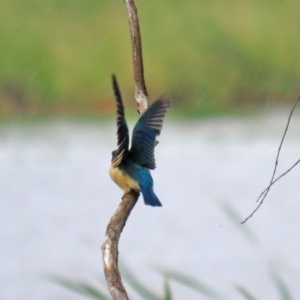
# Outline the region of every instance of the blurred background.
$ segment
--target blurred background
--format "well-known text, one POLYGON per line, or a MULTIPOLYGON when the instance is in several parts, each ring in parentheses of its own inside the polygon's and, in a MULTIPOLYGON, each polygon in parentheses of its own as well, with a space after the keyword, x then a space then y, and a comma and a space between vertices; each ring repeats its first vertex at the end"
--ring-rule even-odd
MULTIPOLYGON (((255 208, 257 197, 268 184, 273 170, 276 154, 291 107, 298 97, 300 73, 300 5, 298 1, 218 1, 136 0, 141 26, 146 81, 151 101, 161 94, 168 93, 172 99, 172 108, 167 116, 156 152, 157 168, 153 173, 155 190, 163 205, 161 209, 146 208, 141 197, 129 219, 120 241, 120 259, 153 293, 162 293, 164 278, 168 276, 174 299, 299 299, 300 259, 299 227, 299 172, 297 168, 274 186, 265 203, 254 217, 243 226, 239 223, 255 208), (173 279, 177 271, 201 282, 196 290, 173 279)), ((122 89, 130 130, 136 120, 130 37, 126 12, 123 1, 59 0, 5 0, 0 2, 0 264, 0 298, 8 300, 39 299, 86 299, 86 295, 65 289, 52 277, 91 283, 99 290, 106 292, 100 249, 108 222, 122 195, 107 174, 112 151, 116 145, 115 109, 110 76, 115 73, 122 89)), ((279 159, 278 176, 300 157, 300 114, 296 109, 279 159)), ((149 299, 138 294, 130 284, 126 284, 133 299, 149 299)))
MULTIPOLYGON (((281 104, 293 100, 299 91, 300 65, 299 54, 300 42, 298 35, 300 24, 299 14, 300 6, 297 0, 281 1, 260 1, 256 0, 242 1, 154 1, 148 2, 141 1, 137 3, 141 24, 146 79, 151 99, 165 92, 172 94, 175 110, 186 116, 196 116, 214 113, 228 113, 255 110, 269 104, 281 104)), ((117 73, 127 100, 131 100, 133 93, 131 47, 126 11, 123 4, 118 1, 102 1, 90 0, 60 1, 50 0, 46 2, 13 0, 0 2, 0 40, 1 46, 0 69, 0 113, 2 117, 20 114, 38 116, 42 114, 60 115, 91 116, 99 117, 114 112, 114 104, 111 100, 110 73, 117 73)))

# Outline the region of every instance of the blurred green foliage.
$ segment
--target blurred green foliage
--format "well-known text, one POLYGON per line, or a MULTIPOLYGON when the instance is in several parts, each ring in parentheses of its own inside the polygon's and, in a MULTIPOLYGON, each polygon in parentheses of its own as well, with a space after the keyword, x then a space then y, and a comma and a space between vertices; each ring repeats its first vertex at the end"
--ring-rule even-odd
MULTIPOLYGON (((186 1, 168 0, 137 1, 141 26, 146 80, 151 99, 165 92, 171 94, 174 105, 178 112, 197 116, 203 114, 219 112, 236 112, 264 106, 270 102, 276 104, 295 99, 300 81, 300 40, 298 34, 300 26, 300 2, 295 0, 280 1, 276 0, 221 1, 193 0, 186 1)), ((126 11, 123 1, 75 0, 50 0, 46 1, 32 0, 2 0, 0 6, 0 116, 17 113, 34 114, 46 113, 103 115, 114 112, 110 79, 110 73, 117 73, 126 100, 131 102, 134 89, 132 70, 131 47, 126 11)))

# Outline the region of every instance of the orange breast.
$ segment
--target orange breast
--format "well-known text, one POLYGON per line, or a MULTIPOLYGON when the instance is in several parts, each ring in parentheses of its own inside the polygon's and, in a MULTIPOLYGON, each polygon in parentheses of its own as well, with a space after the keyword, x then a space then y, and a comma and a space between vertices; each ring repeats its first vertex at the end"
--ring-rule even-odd
POLYGON ((137 181, 136 181, 126 174, 118 169, 119 168, 113 168, 111 165, 109 171, 111 179, 122 189, 124 193, 128 192, 131 190, 133 190, 139 192, 140 190, 139 186, 137 181))

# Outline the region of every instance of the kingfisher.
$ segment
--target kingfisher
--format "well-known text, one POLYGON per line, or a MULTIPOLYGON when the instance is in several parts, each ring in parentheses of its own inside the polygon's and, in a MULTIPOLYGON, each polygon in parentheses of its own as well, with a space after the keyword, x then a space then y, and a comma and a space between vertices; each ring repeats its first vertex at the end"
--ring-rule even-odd
POLYGON ((129 130, 125 118, 124 107, 119 87, 115 76, 113 74, 112 79, 112 84, 116 101, 117 111, 117 149, 112 152, 112 158, 109 172, 113 181, 123 190, 124 194, 133 191, 142 193, 145 205, 154 206, 163 206, 153 191, 153 180, 150 171, 156 168, 154 149, 157 143, 156 137, 160 134, 162 128, 163 120, 170 105, 170 101, 168 97, 164 95, 160 97, 148 107, 146 111, 141 115, 133 129, 131 145, 129 150, 129 130))

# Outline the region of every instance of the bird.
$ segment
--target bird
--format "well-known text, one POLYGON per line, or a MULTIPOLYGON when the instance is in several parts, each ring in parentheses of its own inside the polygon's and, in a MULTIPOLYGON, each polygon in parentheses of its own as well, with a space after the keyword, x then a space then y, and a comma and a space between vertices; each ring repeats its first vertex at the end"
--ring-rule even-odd
POLYGON ((133 191, 142 193, 145 204, 156 207, 162 206, 153 189, 153 179, 149 171, 156 168, 154 149, 157 143, 156 137, 160 134, 162 127, 164 118, 170 106, 170 100, 168 96, 164 95, 160 96, 155 102, 153 102, 139 118, 133 129, 130 150, 129 147, 129 132, 125 116, 123 101, 116 77, 112 74, 112 84, 116 101, 117 113, 117 146, 116 150, 112 151, 112 157, 109 171, 111 179, 123 190, 124 194, 133 191))

